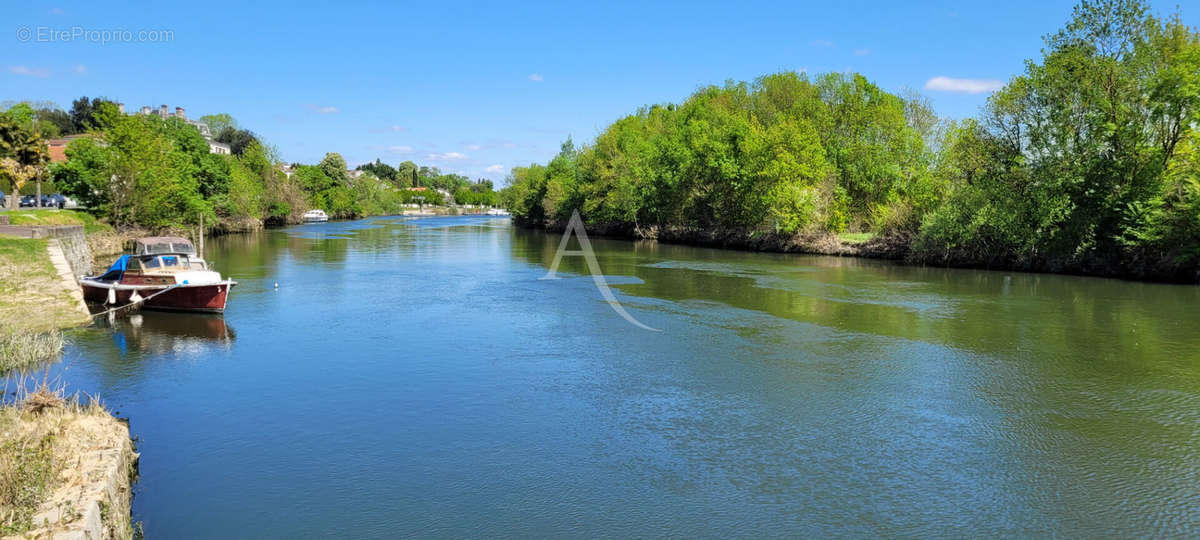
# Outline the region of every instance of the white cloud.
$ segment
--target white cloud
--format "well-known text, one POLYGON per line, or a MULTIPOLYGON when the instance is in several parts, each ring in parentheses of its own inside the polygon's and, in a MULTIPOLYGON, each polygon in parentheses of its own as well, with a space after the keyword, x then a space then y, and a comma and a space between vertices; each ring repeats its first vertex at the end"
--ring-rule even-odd
POLYGON ((831 41, 820 39, 816 39, 809 43, 813 46, 820 47, 831 47, 835 44, 831 41))
POLYGON ((401 145, 387 147, 387 151, 395 153, 410 153, 414 150, 411 146, 401 145))
POLYGON ((495 164, 497 165, 492 165, 485 168, 485 171, 489 173, 499 173, 504 171, 505 167, 503 165, 495 164))
POLYGON ((865 49, 858 49, 854 50, 854 54, 857 56, 865 56, 869 54, 871 50, 863 48, 865 49))
POLYGON ((994 79, 960 79, 941 76, 937 76, 928 80, 923 87, 927 90, 973 94, 988 93, 999 89, 1003 87, 1003 81, 994 79))
POLYGON ((467 150, 472 151, 476 151, 480 150, 483 146, 476 144, 470 144, 465 147, 467 150))
POLYGON ((61 8, 55 7, 56 8, 53 8, 48 12, 52 15, 64 15, 65 11, 61 8))
POLYGON ((88 68, 81 64, 76 64, 73 68, 74 73, 78 74, 83 75, 88 73, 88 68))
POLYGON ((502 144, 503 147, 509 149, 515 148, 518 146, 514 143, 510 142, 506 142, 502 144))
POLYGON ((407 128, 404 127, 399 125, 392 125, 390 128, 391 131, 396 132, 400 132, 407 131, 407 128))
POLYGON ((9 67, 9 72, 19 75, 36 77, 39 78, 47 78, 51 74, 47 68, 31 68, 22 65, 20 66, 13 66, 9 67))
POLYGON ((333 106, 320 106, 313 104, 306 104, 305 108, 313 112, 321 114, 335 114, 340 112, 338 108, 333 106))
POLYGON ((434 153, 428 154, 427 159, 432 160, 438 160, 449 161, 466 159, 468 156, 462 153, 456 152, 447 152, 442 154, 434 153))
POLYGON ((541 82, 544 80, 543 76, 537 73, 533 73, 528 76, 528 80, 536 82, 541 82))

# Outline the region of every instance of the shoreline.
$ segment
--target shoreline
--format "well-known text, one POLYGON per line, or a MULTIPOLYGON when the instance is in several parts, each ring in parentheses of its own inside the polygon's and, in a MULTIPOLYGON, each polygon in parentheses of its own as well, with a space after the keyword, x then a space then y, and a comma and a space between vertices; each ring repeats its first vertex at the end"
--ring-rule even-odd
MULTIPOLYGON (((945 261, 945 265, 914 259, 911 249, 913 237, 900 234, 876 236, 862 242, 845 241, 833 233, 782 235, 771 232, 725 229, 703 229, 698 227, 619 224, 600 225, 584 224, 589 236, 630 241, 654 241, 673 244, 751 252, 817 255, 885 260, 904 266, 952 269, 981 270, 1113 279, 1124 281, 1184 285, 1200 285, 1200 268, 1170 272, 1163 272, 1148 268, 1132 271, 1118 264, 1106 261, 1017 263, 998 261, 945 261)), ((525 229, 562 234, 566 224, 554 223, 544 225, 526 224, 515 218, 512 225, 525 229)))

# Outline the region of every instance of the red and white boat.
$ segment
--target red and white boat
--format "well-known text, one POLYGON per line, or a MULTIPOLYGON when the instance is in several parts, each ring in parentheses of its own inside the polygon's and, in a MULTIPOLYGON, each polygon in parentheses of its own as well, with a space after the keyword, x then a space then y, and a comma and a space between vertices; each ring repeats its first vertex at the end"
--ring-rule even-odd
POLYGON ((224 312, 230 290, 237 282, 224 278, 217 272, 209 270, 205 261, 197 255, 195 248, 188 239, 177 237, 148 237, 139 239, 135 243, 136 247, 133 255, 123 255, 102 275, 80 279, 85 299, 91 303, 119 306, 131 303, 141 303, 143 308, 179 311, 224 312))

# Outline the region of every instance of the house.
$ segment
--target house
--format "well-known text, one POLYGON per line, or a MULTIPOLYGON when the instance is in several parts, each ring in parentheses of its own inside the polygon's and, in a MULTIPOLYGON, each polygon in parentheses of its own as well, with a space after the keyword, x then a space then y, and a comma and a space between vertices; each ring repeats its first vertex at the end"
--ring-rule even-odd
MULTIPOLYGON (((140 110, 138 114, 148 115, 152 114, 156 115, 165 120, 171 118, 177 118, 197 128, 197 129, 208 143, 211 154, 231 155, 231 149, 229 145, 214 141, 213 136, 209 127, 206 123, 199 121, 189 120, 183 107, 176 106, 173 113, 169 111, 167 104, 162 104, 159 109, 155 110, 148 106, 143 106, 140 110)), ((124 112, 124 103, 118 103, 118 107, 119 111, 124 112)))
POLYGON ((347 177, 351 179, 357 179, 361 177, 364 171, 358 170, 346 170, 347 177))
MULTIPOLYGON (((91 134, 78 134, 54 139, 49 139, 46 141, 48 148, 51 163, 63 163, 67 161, 67 157, 65 151, 68 145, 74 140, 81 138, 89 138, 98 139, 98 136, 91 134)), ((101 140, 100 144, 104 144, 101 140)))

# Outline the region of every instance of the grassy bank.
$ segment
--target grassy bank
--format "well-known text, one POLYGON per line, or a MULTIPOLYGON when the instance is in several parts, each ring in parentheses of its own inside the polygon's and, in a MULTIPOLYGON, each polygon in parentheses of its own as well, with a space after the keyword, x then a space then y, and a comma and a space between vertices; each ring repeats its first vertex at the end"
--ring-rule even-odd
POLYGON ((34 226, 75 225, 83 225, 86 234, 114 231, 112 227, 84 211, 49 209, 36 209, 34 210, 26 210, 10 211, 6 213, 11 225, 34 226))
POLYGON ((4 435, 0 447, 0 537, 49 537, 64 533, 82 533, 81 538, 97 532, 104 538, 129 538, 133 537, 129 516, 129 485, 134 459, 127 428, 96 403, 80 403, 78 399, 67 399, 43 383, 26 392, 24 381, 17 381, 17 397, 11 402, 0 403, 0 430, 4 435))
POLYGON ((47 250, 47 239, 24 239, 0 236, 0 372, 54 358, 61 350, 63 342, 60 330, 89 322, 89 318, 78 310, 69 290, 65 290, 50 260, 47 250))

